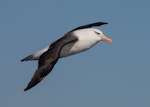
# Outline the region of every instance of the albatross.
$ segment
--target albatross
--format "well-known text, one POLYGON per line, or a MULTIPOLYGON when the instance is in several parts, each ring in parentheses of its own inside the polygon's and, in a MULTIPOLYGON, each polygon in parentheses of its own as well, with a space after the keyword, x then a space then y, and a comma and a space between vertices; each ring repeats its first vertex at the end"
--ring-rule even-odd
POLYGON ((31 80, 28 84, 24 91, 26 91, 30 89, 36 85, 42 80, 44 79, 44 77, 48 75, 52 70, 54 66, 60 58, 75 54, 79 53, 88 49, 95 45, 97 43, 101 41, 108 42, 106 43, 112 44, 112 39, 109 38, 105 36, 103 32, 100 30, 92 27, 96 26, 100 26, 108 23, 104 22, 97 22, 95 23, 88 24, 86 25, 80 26, 72 30, 67 33, 62 37, 43 49, 39 51, 34 54, 28 56, 21 60, 22 61, 34 60, 38 60, 38 67, 33 76, 31 80))

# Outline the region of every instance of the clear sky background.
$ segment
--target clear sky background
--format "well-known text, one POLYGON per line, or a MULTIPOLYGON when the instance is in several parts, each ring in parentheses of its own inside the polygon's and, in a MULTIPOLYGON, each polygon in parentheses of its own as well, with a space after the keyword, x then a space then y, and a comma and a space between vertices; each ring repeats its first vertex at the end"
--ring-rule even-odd
POLYGON ((0 107, 150 107, 150 31, 150 0, 83 0, 61 0, 0 0, 0 46, 1 52, 0 59, 0 107), (37 86, 26 92, 23 91, 37 68, 37 61, 25 62, 20 62, 20 60, 26 56, 35 52, 38 50, 43 48, 62 36, 67 32, 78 26, 95 22, 100 21, 108 22, 109 24, 97 28, 102 30, 104 34, 113 39, 113 46, 103 42, 99 43, 91 49, 83 53, 68 57, 59 60, 52 72, 39 84, 37 86))

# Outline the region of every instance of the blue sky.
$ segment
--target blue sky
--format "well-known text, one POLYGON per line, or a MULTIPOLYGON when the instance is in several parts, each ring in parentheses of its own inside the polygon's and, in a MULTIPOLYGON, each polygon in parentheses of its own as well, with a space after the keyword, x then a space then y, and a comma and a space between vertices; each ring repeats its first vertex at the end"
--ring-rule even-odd
POLYGON ((149 44, 150 37, 149 33, 150 29, 150 16, 149 12, 150 8, 150 0, 123 0, 115 0, 111 1, 103 0, 92 0, 86 1, 77 0, 73 1, 69 0, 60 1, 56 0, 0 0, 0 42, 1 52, 0 61, 1 69, 0 76, 1 74, 0 82, 1 86, 0 97, 0 106, 3 107, 46 107, 50 106, 53 107, 150 107, 150 84, 149 86, 150 78, 150 42, 149 44), (39 84, 37 86, 26 92, 22 91, 30 80, 37 66, 37 61, 25 62, 20 62, 20 59, 30 54, 31 54, 53 42, 67 32, 72 29, 78 26, 99 21, 109 22, 109 24, 97 28, 102 30, 104 34, 113 39, 113 46, 102 42, 99 43, 91 49, 83 53, 68 57, 59 60, 52 72, 39 84))

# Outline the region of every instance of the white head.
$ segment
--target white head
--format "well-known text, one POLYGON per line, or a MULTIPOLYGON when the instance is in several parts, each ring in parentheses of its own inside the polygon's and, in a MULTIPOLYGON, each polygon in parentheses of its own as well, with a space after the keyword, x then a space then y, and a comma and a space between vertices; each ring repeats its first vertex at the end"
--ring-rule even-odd
POLYGON ((111 44, 112 44, 112 39, 109 38, 105 36, 101 30, 93 28, 90 28, 93 30, 94 34, 94 36, 97 36, 99 40, 99 41, 103 41, 108 43, 111 44))

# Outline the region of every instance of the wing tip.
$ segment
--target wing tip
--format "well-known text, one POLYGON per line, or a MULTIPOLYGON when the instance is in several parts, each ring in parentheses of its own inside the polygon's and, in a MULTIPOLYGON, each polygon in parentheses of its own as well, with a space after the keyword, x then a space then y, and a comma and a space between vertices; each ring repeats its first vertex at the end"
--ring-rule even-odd
POLYGON ((43 77, 38 78, 40 77, 36 75, 34 75, 30 82, 29 82, 27 86, 24 90, 25 91, 26 91, 34 87, 35 86, 45 78, 43 77))
POLYGON ((95 26, 100 26, 105 24, 109 24, 106 22, 96 22, 94 23, 89 24, 81 26, 80 26, 70 31, 70 32, 81 29, 94 27, 95 26))
POLYGON ((32 88, 33 87, 35 86, 30 84, 32 83, 27 84, 29 85, 23 90, 26 91, 32 88))
POLYGON ((30 81, 29 83, 25 89, 23 90, 26 91, 30 89, 36 85, 37 84, 32 84, 30 81))
POLYGON ((106 22, 97 22, 94 24, 97 24, 97 26, 102 26, 100 25, 109 24, 106 22))
POLYGON ((26 88, 23 90, 26 91, 30 89, 26 88))
POLYGON ((30 60, 34 60, 33 55, 30 55, 20 60, 21 62, 30 60))

